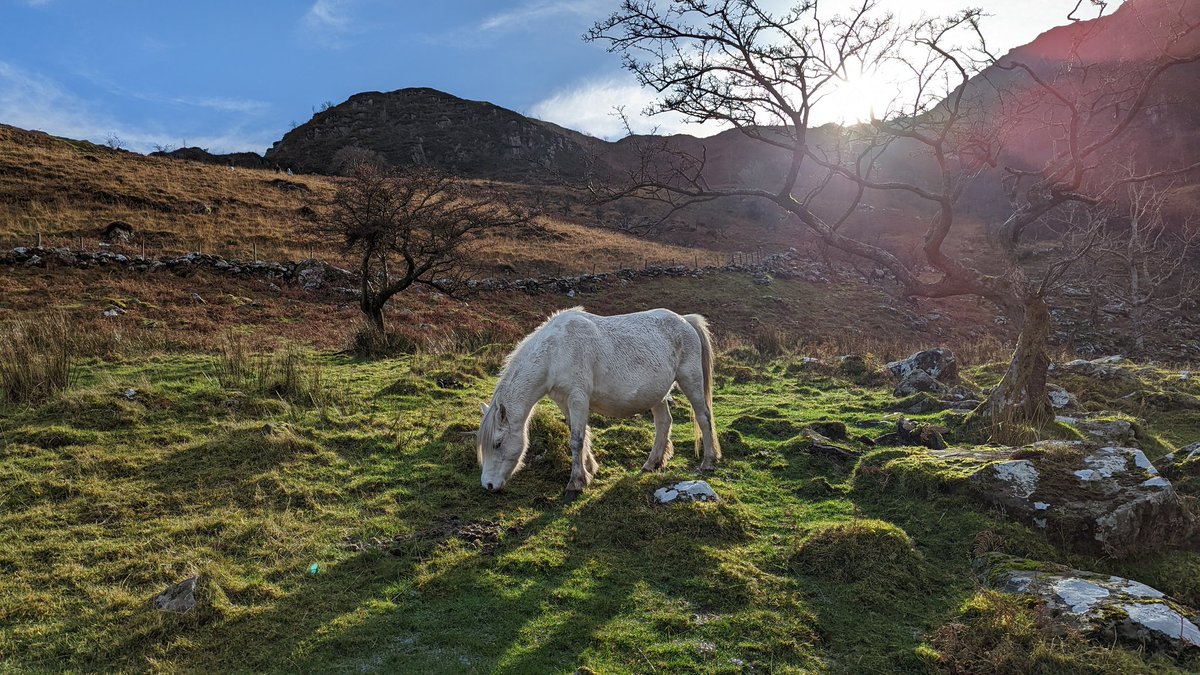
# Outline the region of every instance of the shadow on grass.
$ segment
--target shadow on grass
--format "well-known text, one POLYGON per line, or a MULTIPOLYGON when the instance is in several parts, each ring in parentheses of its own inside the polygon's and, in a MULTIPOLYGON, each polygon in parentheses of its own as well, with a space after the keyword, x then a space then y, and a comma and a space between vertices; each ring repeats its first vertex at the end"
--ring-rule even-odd
MULTIPOLYGON (((187 666, 301 671, 372 670, 415 672, 548 672, 581 666, 586 652, 618 649, 628 656, 671 633, 686 634, 688 611, 734 612, 750 604, 750 590, 712 554, 714 550, 749 540, 749 518, 735 505, 696 504, 670 508, 652 506, 648 481, 631 474, 599 486, 574 503, 545 502, 545 480, 534 483, 534 494, 485 495, 489 500, 466 499, 459 513, 473 522, 513 522, 494 550, 480 550, 458 532, 413 541, 390 554, 375 550, 355 554, 302 581, 266 611, 244 614, 214 626, 187 666), (253 644, 232 664, 223 645, 240 639, 253 644), (510 508, 528 517, 507 521, 510 508), (623 644, 640 633, 639 644, 623 644)), ((656 647, 681 664, 700 657, 694 649, 681 642, 656 647)))

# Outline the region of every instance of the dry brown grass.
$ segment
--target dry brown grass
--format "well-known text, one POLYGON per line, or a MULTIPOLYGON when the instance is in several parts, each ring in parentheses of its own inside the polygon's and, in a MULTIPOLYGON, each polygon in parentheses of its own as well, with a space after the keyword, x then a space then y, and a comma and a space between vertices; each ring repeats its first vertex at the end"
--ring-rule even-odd
POLYGON ((570 274, 611 272, 622 269, 639 269, 649 265, 668 265, 705 266, 725 264, 728 256, 713 251, 668 245, 639 239, 611 230, 585 226, 550 217, 536 219, 534 226, 488 240, 483 260, 476 261, 485 266, 506 265, 511 276, 518 277, 540 274, 570 274))
MULTIPOLYGON (((304 234, 302 211, 308 201, 326 199, 335 188, 334 178, 278 175, 270 170, 239 169, 135 154, 0 126, 0 248, 36 245, 57 246, 98 248, 104 227, 117 220, 133 225, 136 241, 113 249, 136 255, 145 247, 147 256, 177 255, 196 250, 242 259, 293 260, 315 256, 343 266, 350 264, 339 251, 327 248, 304 234)), ((523 276, 609 271, 648 264, 711 264, 722 259, 719 254, 659 244, 553 217, 543 217, 533 226, 490 240, 476 262, 486 273, 507 273, 523 276)), ((531 198, 522 186, 509 186, 515 199, 531 198)))
POLYGON ((116 219, 132 224, 138 237, 137 250, 144 240, 148 254, 179 253, 198 249, 238 257, 250 257, 257 243, 263 258, 294 258, 308 249, 308 242, 296 233, 297 211, 303 204, 299 191, 280 189, 271 182, 283 178, 318 193, 330 188, 322 178, 276 176, 272 171, 237 169, 137 155, 0 126, 0 245, 32 245, 40 232, 44 245, 76 245, 82 236, 85 247, 94 249, 105 226, 116 219))
POLYGON ((76 351, 76 336, 65 316, 60 313, 40 313, 0 327, 0 402, 23 404, 40 402, 69 387, 76 351))

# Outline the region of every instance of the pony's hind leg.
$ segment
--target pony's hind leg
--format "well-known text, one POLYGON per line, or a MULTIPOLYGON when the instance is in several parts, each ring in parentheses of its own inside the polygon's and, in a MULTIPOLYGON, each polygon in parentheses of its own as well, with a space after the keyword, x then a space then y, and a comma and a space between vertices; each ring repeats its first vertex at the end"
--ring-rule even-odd
POLYGON ((688 399, 693 409, 694 423, 698 430, 697 441, 697 452, 703 446, 703 457, 700 467, 700 471, 714 471, 720 456, 719 448, 716 444, 711 410, 706 399, 702 374, 697 372, 694 377, 680 377, 678 381, 680 388, 688 399))
POLYGON ((654 443, 649 457, 642 468, 645 471, 658 471, 665 467, 672 456, 674 451, 670 436, 672 418, 667 401, 665 399, 651 408, 656 432, 654 443))

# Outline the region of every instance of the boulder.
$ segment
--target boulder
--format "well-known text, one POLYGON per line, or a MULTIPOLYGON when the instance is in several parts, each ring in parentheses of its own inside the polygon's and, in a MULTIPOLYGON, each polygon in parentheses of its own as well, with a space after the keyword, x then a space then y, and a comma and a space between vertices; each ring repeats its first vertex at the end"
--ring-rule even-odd
POLYGON ((934 452, 940 460, 966 465, 968 493, 985 505, 1001 509, 1008 517, 1043 529, 1071 549, 1123 559, 1193 542, 1200 531, 1196 519, 1185 506, 1170 481, 1161 475, 1140 449, 1125 447, 1090 447, 1081 442, 1044 441, 1015 450, 934 452))
POLYGON ((951 389, 940 382, 925 371, 913 369, 902 376, 893 393, 896 396, 903 397, 922 392, 930 393, 939 396, 948 395, 951 389))
POLYGON ((132 243, 134 239, 134 228, 129 224, 122 221, 112 221, 104 230, 101 237, 104 242, 112 243, 127 244, 132 243))
POLYGON ((720 501, 718 496, 708 483, 702 480, 688 480, 657 489, 654 493, 654 498, 658 504, 668 504, 693 501, 710 502, 720 501))
POLYGON ((1052 407, 1057 410, 1073 409, 1077 407, 1077 401, 1073 394, 1062 387, 1054 384, 1047 384, 1047 391, 1052 407))
POLYGON ((958 365, 955 357, 950 350, 940 347, 933 349, 918 352, 902 360, 890 363, 886 366, 893 376, 901 380, 910 373, 914 371, 921 371, 927 374, 932 379, 951 384, 958 382, 958 365))
POLYGON ((1189 655, 1200 652, 1200 614, 1167 598, 1164 593, 1142 583, 1121 577, 1073 569, 1064 566, 1028 560, 992 552, 975 560, 976 572, 985 583, 1002 592, 1030 595, 1042 600, 1048 610, 1069 625, 1101 644, 1120 642, 1135 648, 1189 655))
POLYGON ((897 420, 896 431, 881 436, 874 441, 876 445, 922 446, 935 450, 942 450, 947 447, 942 435, 945 429, 927 423, 917 422, 901 417, 897 420))
POLYGON ((294 279, 306 290, 314 290, 319 289, 332 282, 339 282, 346 283, 354 278, 350 271, 338 268, 316 259, 309 259, 296 263, 293 273, 294 279))
POLYGON ((199 578, 194 576, 170 587, 153 599, 153 606, 160 611, 178 613, 185 613, 193 609, 197 605, 196 594, 196 588, 199 578))

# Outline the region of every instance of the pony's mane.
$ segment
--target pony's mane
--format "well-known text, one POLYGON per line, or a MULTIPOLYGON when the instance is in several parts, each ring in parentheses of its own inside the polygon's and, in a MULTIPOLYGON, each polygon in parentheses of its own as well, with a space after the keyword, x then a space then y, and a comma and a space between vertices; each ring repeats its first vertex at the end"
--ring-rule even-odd
POLYGON ((493 405, 489 407, 487 411, 482 418, 480 427, 477 434, 476 445, 476 450, 477 462, 482 466, 483 460, 483 447, 491 447, 494 442, 496 426, 495 419, 494 400, 493 405))
MULTIPOLYGON (((510 366, 527 345, 533 341, 551 321, 564 314, 574 312, 585 312, 584 308, 581 305, 559 310, 554 312, 533 331, 524 337, 509 354, 505 357, 498 381, 497 394, 500 390, 500 383, 504 383, 509 372, 510 366)), ((495 402, 495 395, 493 398, 493 405, 495 402)))

